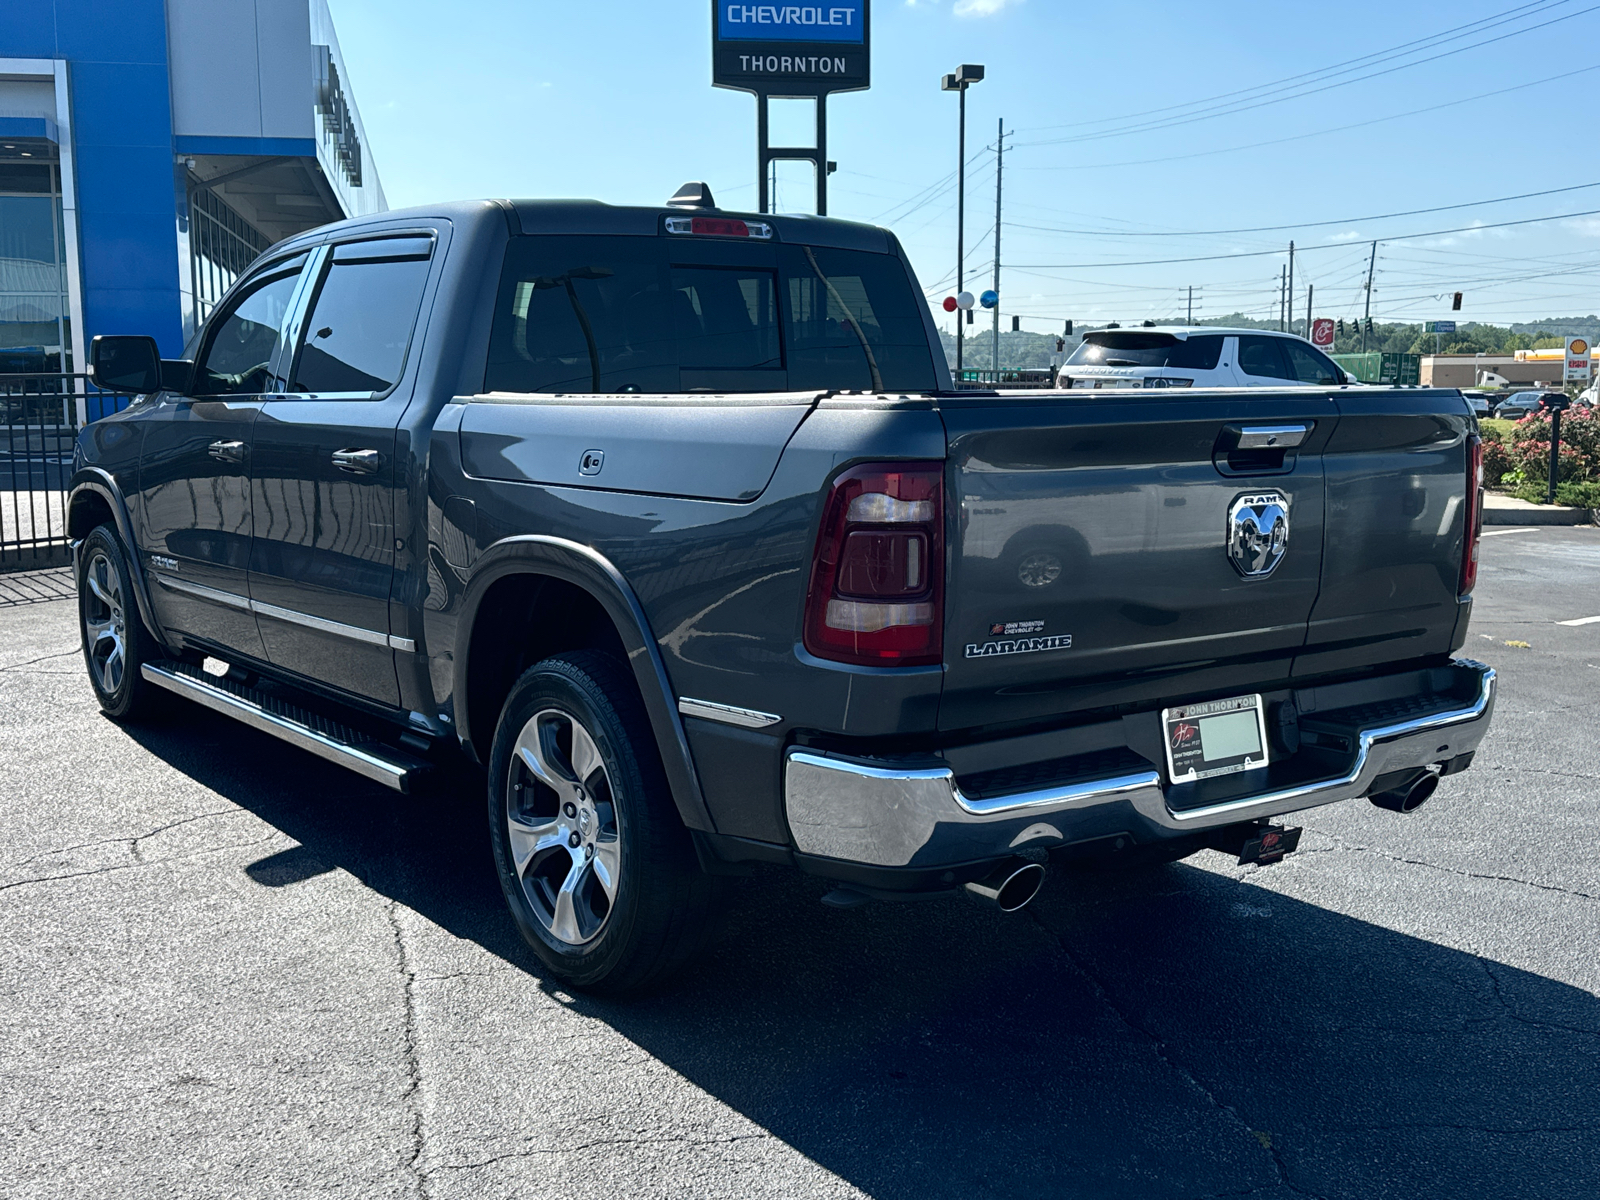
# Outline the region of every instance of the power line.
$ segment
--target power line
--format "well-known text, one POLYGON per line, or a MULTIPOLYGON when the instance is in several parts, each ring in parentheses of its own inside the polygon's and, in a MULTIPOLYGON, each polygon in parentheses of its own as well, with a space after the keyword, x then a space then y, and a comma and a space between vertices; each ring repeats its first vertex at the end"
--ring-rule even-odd
POLYGON ((1236 100, 1298 81, 1314 81, 1314 77, 1323 76, 1343 68, 1351 68, 1395 55, 1427 48, 1429 43, 1439 44, 1456 36, 1464 36, 1496 23, 1518 19, 1518 15, 1527 16, 1558 6, 1563 0, 1535 0, 1447 30, 1405 43, 1327 66, 1251 87, 1170 106, 1086 121, 1031 127, 1040 130, 1080 128, 1135 120, 1139 118, 1177 112, 1223 101, 1236 100))
MULTIPOLYGON (((1386 115, 1358 122, 1262 141, 1198 151, 1186 154, 1108 162, 1066 164, 1050 166, 1014 167, 1014 170, 1041 171, 1079 171, 1161 164, 1274 146, 1362 128, 1425 114, 1566 79, 1600 69, 1600 63, 1565 73, 1430 106, 1386 115)), ((1026 143, 1032 145, 1048 143, 1026 143)))
POLYGON ((1299 91, 1292 95, 1223 107, 1213 111, 1063 138, 1018 143, 1018 147, 1070 144, 1167 129, 1244 112, 1318 94, 1450 57, 1554 25, 1599 10, 1600 4, 1464 46, 1353 78, 1299 91))

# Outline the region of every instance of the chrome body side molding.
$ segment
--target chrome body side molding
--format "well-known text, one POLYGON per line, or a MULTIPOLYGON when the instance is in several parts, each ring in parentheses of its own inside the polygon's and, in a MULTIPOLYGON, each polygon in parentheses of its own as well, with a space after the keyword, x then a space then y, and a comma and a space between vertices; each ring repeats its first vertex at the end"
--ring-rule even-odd
POLYGON ((414 640, 346 624, 266 603, 157 572, 154 577, 164 587, 228 606, 251 611, 260 616, 264 616, 373 645, 384 646, 407 653, 416 653, 414 640))
POLYGON ((747 728, 762 728, 778 723, 783 719, 778 715, 714 702, 683 697, 678 700, 678 709, 681 714, 747 728))
POLYGON ((1049 846, 1132 831, 1149 840, 1172 837, 1364 796, 1381 774, 1426 766, 1475 750, 1487 729, 1493 705, 1496 672, 1481 663, 1458 659, 1454 667, 1476 673, 1477 698, 1461 707, 1359 731, 1350 768, 1337 777, 1256 794, 1203 808, 1175 811, 1169 807, 1159 770, 1139 771, 982 799, 965 796, 949 766, 898 766, 860 761, 794 748, 785 756, 785 811, 796 847, 804 853, 877 866, 904 866, 998 858, 1023 845, 1049 846))

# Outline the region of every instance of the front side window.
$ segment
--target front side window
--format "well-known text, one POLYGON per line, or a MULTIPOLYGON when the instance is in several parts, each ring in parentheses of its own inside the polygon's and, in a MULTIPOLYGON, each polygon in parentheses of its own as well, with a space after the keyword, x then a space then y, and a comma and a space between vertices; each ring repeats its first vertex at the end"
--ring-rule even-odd
POLYGON ((1285 380, 1294 378, 1281 350, 1284 339, 1255 335, 1239 335, 1239 367, 1242 372, 1252 376, 1285 380))
POLYGON ((1297 341, 1285 339, 1283 345, 1291 366, 1291 378, 1303 384, 1319 386, 1338 386, 1342 381, 1336 365, 1320 352, 1297 341))
POLYGON ((671 393, 698 390, 733 392, 826 389, 929 390, 936 380, 921 308, 902 263, 892 255, 787 245, 714 243, 666 237, 534 235, 514 238, 507 251, 491 337, 485 384, 487 391, 671 393))
POLYGON ((198 396, 258 394, 270 389, 270 367, 284 326, 300 272, 308 257, 303 254, 272 267, 245 284, 211 328, 209 339, 195 373, 193 393, 198 396))
POLYGON ((303 326, 301 344, 290 385, 291 392, 377 394, 390 390, 400 379, 430 266, 432 238, 398 238, 335 246, 303 326))

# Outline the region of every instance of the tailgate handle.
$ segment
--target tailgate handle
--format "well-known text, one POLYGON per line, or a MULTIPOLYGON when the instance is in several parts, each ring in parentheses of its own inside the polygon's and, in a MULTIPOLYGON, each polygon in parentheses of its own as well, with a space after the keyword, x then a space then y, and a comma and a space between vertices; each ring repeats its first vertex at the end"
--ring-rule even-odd
POLYGON ((1242 426, 1235 447, 1240 450, 1280 450, 1298 447, 1308 435, 1309 427, 1305 424, 1285 424, 1279 425, 1242 426))

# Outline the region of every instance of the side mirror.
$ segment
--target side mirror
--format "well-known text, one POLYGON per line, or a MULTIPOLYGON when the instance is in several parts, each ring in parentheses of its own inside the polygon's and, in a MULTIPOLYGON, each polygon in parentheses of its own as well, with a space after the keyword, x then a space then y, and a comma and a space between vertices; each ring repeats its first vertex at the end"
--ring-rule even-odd
POLYGON ((162 389, 181 394, 187 394, 192 390, 195 366, 192 360, 171 360, 161 359, 160 364, 160 384, 162 389))
POLYGON ((161 363, 155 339, 147 336, 117 336, 97 335, 92 340, 90 377, 97 387, 110 391, 145 394, 159 391, 161 384, 161 363))

